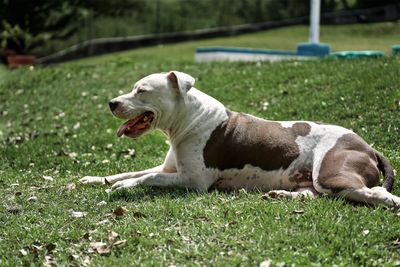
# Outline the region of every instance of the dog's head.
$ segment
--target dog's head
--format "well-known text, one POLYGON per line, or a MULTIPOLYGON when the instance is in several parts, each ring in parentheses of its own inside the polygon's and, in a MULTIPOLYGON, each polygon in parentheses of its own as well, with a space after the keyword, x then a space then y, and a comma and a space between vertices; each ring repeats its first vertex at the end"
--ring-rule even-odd
POLYGON ((121 125, 117 132, 118 137, 125 135, 129 137, 135 138, 143 134, 148 133, 164 124, 169 119, 173 117, 174 110, 177 105, 182 102, 186 95, 188 90, 193 87, 195 80, 190 75, 176 71, 154 74, 144 77, 135 84, 132 92, 112 99, 109 103, 110 108, 114 116, 128 121, 121 125))

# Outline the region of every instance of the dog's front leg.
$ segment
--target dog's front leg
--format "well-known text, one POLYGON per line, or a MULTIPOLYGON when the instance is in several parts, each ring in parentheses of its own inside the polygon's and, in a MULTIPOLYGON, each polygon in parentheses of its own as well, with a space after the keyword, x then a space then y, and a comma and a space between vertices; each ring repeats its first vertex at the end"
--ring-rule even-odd
POLYGON ((105 179, 105 183, 108 184, 113 184, 119 181, 130 179, 134 179, 150 173, 156 173, 163 172, 164 166, 162 165, 160 165, 153 168, 136 172, 131 172, 113 175, 111 176, 106 176, 105 179))
POLYGON ((112 186, 112 190, 119 190, 134 187, 139 185, 160 186, 164 187, 165 186, 175 186, 185 188, 191 188, 195 189, 199 191, 205 191, 209 188, 207 185, 201 185, 190 182, 191 180, 178 173, 151 173, 135 179, 129 179, 117 182, 112 186))
POLYGON ((103 177, 93 176, 86 176, 78 180, 83 184, 113 184, 119 181, 129 179, 133 179, 152 173, 159 173, 163 172, 168 173, 172 173, 176 172, 176 163, 175 156, 172 149, 170 148, 165 159, 164 163, 158 166, 145 170, 134 172, 129 172, 108 176, 103 177))
POLYGON ((119 181, 129 179, 133 179, 147 174, 152 173, 162 172, 164 167, 163 165, 160 165, 153 168, 136 172, 130 172, 122 173, 114 175, 102 177, 94 176, 86 176, 80 179, 79 181, 83 184, 113 184, 119 181))

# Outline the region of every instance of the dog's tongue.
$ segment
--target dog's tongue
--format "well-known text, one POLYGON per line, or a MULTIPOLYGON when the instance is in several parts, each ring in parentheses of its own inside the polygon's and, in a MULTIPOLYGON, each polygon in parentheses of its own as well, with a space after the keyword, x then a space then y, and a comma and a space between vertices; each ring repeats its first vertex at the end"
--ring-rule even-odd
POLYGON ((124 134, 127 128, 132 127, 143 117, 143 114, 142 114, 126 122, 122 125, 121 125, 117 131, 117 136, 120 137, 124 134))
POLYGON ((125 130, 129 127, 128 122, 129 124, 129 121, 120 126, 118 130, 117 131, 117 136, 120 137, 124 134, 125 130))

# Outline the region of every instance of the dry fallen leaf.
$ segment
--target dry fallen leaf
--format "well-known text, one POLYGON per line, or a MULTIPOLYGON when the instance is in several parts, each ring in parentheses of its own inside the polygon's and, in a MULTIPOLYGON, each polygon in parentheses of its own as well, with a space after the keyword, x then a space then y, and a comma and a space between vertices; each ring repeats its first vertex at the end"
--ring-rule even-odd
POLYGON ((31 250, 32 254, 37 255, 40 250, 42 250, 42 246, 38 245, 32 245, 31 250))
POLYGON ((192 218, 198 220, 203 221, 209 221, 208 217, 200 215, 201 216, 196 216, 192 218))
POLYGON ((87 212, 73 211, 71 211, 71 213, 72 217, 77 218, 81 218, 86 216, 87 214, 87 212))
POLYGON ((95 205, 99 206, 102 206, 107 204, 107 202, 103 200, 103 201, 100 202, 95 205))
POLYGON ((28 251, 24 249, 20 249, 19 252, 24 256, 26 256, 28 253, 28 251))
POLYGON ((238 224, 238 222, 236 221, 232 221, 228 222, 226 225, 225 223, 225 227, 227 227, 238 224))
POLYGON ((82 264, 82 266, 87 267, 85 266, 90 266, 90 257, 88 256, 86 256, 83 261, 82 264))
POLYGON ((65 188, 70 191, 76 189, 76 184, 74 183, 70 183, 66 185, 65 188))
POLYGON ((49 181, 54 181, 54 178, 50 176, 46 176, 44 175, 42 176, 44 180, 49 181))
POLYGON ((97 225, 102 225, 106 224, 110 222, 108 219, 104 219, 104 220, 98 222, 97 225))
POLYGON ((135 149, 128 149, 127 154, 124 155, 124 158, 129 158, 134 157, 136 152, 135 149))
POLYGON ((29 203, 30 201, 32 203, 37 201, 37 197, 35 196, 31 196, 27 199, 29 203))
POLYGON ((298 209, 300 210, 294 210, 293 213, 296 214, 303 214, 304 212, 304 210, 302 209, 298 209))
POLYGON ((116 217, 120 217, 124 215, 128 210, 126 208, 122 207, 116 207, 118 208, 114 209, 113 213, 116 217))
POLYGON ((271 260, 267 259, 268 260, 263 260, 265 261, 261 262, 259 266, 262 267, 269 267, 271 264, 271 260))
POLYGON ((23 207, 22 206, 17 204, 12 204, 14 205, 7 206, 6 208, 9 213, 14 214, 18 214, 23 211, 23 207))
POLYGON ((90 230, 89 233, 91 235, 98 232, 98 229, 93 229, 95 230, 90 230))
POLYGON ((124 245, 127 241, 127 240, 116 240, 119 238, 119 234, 111 230, 108 234, 108 244, 104 242, 92 242, 90 243, 90 247, 88 251, 88 253, 96 253, 96 252, 101 255, 107 255, 111 253, 113 247, 118 246, 124 245))
POLYGON ((54 259, 52 255, 47 255, 44 257, 43 266, 48 267, 55 266, 56 264, 54 259))
POLYGON ((111 253, 113 247, 118 246, 124 245, 127 241, 127 240, 117 240, 119 236, 119 234, 113 231, 112 231, 108 233, 108 238, 109 244, 107 245, 106 243, 102 242, 92 242, 90 243, 90 247, 88 251, 90 253, 94 253, 96 252, 101 255, 107 255, 111 253))
POLYGON ((18 89, 15 93, 16 96, 20 95, 24 93, 24 90, 22 89, 18 89))
POLYGON ((395 249, 396 248, 400 249, 400 239, 395 239, 397 240, 392 241, 392 245, 395 249))
POLYGON ((111 150, 113 146, 113 144, 107 144, 106 147, 106 149, 111 150))
POLYGON ((111 246, 107 246, 107 244, 103 242, 91 242, 90 245, 91 249, 98 253, 98 254, 103 255, 107 255, 111 253, 112 245, 111 246))
POLYGON ((75 254, 70 255, 68 256, 68 260, 71 261, 75 260, 75 261, 79 259, 79 255, 75 254))
POLYGON ((78 157, 78 154, 75 152, 70 152, 65 154, 72 159, 74 159, 78 157))
POLYGON ((119 234, 113 231, 111 231, 110 233, 109 231, 108 238, 108 239, 110 243, 114 243, 118 237, 119 235, 119 234))
POLYGON ((118 246, 123 245, 128 241, 126 240, 118 240, 120 241, 115 241, 117 242, 113 243, 113 246, 118 246))

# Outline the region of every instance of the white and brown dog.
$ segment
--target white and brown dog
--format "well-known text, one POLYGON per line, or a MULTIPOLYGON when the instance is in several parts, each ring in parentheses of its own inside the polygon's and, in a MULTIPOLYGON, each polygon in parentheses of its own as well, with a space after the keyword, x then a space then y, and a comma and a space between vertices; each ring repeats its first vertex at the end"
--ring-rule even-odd
POLYGON ((400 207, 400 198, 390 193, 394 179, 394 172, 387 159, 368 145, 364 140, 350 130, 338 126, 302 121, 268 121, 247 114, 230 111, 215 99, 193 88, 195 80, 189 74, 173 71, 168 73, 152 74, 142 79, 135 84, 132 92, 113 99, 110 103, 111 111, 117 118, 129 120, 118 129, 117 135, 136 138, 157 128, 166 134, 170 142, 171 146, 162 165, 146 170, 103 177, 86 176, 79 181, 83 183, 93 183, 112 184, 112 189, 117 190, 142 185, 190 187, 202 192, 211 188, 224 189, 255 188, 266 191, 268 197, 290 197, 313 196, 323 193, 336 196, 341 196, 354 201, 400 207), (380 171, 384 176, 383 187, 379 186, 380 171))

